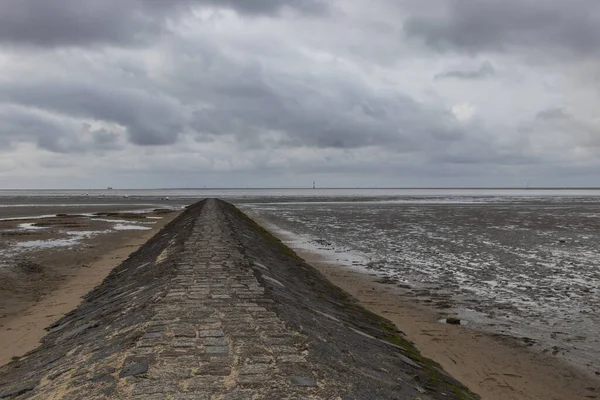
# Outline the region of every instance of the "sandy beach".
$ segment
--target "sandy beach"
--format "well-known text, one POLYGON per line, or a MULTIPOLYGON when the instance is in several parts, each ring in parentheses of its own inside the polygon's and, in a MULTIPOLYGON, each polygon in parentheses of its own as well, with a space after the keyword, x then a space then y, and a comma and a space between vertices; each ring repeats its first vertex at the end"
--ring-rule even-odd
POLYGON ((4 255, 0 276, 0 344, 0 365, 7 363, 11 358, 20 356, 35 348, 46 333, 45 328, 78 305, 82 297, 101 282, 118 265, 175 217, 178 213, 172 210, 148 210, 144 212, 132 212, 134 207, 129 207, 129 212, 116 207, 104 207, 100 210, 83 208, 61 208, 22 210, 25 215, 39 214, 37 218, 5 219, 0 222, 0 233, 3 239, 0 248, 4 255))
POLYGON ((551 356, 531 350, 527 342, 507 336, 494 335, 458 325, 450 325, 439 321, 446 316, 416 305, 396 286, 378 282, 378 277, 351 270, 346 267, 331 263, 314 253, 298 250, 298 255, 321 271, 330 281, 356 298, 368 309, 394 322, 417 347, 423 355, 436 361, 448 372, 485 400, 572 400, 600 398, 600 379, 589 375, 551 356))

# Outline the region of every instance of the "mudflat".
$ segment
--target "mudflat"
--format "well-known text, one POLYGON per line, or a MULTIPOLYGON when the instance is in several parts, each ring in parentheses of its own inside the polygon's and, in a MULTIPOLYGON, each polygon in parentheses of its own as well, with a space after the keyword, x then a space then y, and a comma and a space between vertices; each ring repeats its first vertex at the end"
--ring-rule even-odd
POLYGON ((528 343, 509 336, 496 335, 464 326, 443 323, 443 315, 418 305, 398 287, 380 282, 379 277, 362 273, 328 261, 317 254, 296 249, 297 254, 320 271, 331 282, 356 298, 365 308, 395 323, 408 340, 412 341, 425 357, 435 360, 449 373, 485 400, 575 400, 600 398, 600 379, 559 359, 529 348, 528 343))
POLYGON ((167 209, 150 209, 144 210, 134 206, 125 209, 121 206, 105 206, 101 207, 55 207, 33 208, 21 207, 14 213, 6 213, 6 208, 0 223, 0 253, 4 256, 0 265, 0 344, 0 365, 35 348, 46 333, 45 328, 78 305, 84 295, 96 286, 119 264, 176 216, 178 212, 167 209))
POLYGON ((486 399, 563 399, 600 398, 598 355, 598 258, 597 199, 580 197, 472 198, 447 196, 439 198, 401 198, 396 200, 366 201, 356 198, 345 201, 304 201, 245 204, 244 210, 311 263, 319 267, 331 281, 352 294, 371 310, 394 321, 425 355, 438 361, 450 372, 486 399), (454 314, 464 326, 449 325, 438 322, 454 314))

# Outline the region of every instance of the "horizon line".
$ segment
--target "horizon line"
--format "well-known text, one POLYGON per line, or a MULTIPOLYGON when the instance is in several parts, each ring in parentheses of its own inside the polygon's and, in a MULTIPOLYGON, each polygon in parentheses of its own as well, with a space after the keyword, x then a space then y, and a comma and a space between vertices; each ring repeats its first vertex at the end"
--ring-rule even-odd
POLYGON ((526 191, 537 190, 600 190, 600 186, 588 186, 574 187, 558 186, 522 187, 508 186, 504 187, 500 186, 486 187, 316 187, 316 188, 305 186, 307 187, 178 187, 122 188, 22 188, 0 188, 0 191, 48 191, 59 190, 82 191, 102 191, 143 190, 310 190, 308 191, 317 190, 522 190, 526 191))

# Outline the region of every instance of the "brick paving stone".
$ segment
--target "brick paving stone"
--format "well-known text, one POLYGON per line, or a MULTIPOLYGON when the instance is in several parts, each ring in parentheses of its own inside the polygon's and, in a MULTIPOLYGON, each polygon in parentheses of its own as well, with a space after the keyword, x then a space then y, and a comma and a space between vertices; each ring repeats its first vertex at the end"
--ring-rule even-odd
POLYGON ((170 329, 174 336, 176 337, 180 337, 195 338, 196 336, 196 330, 194 326, 195 325, 189 324, 182 325, 176 324, 178 325, 173 325, 170 329))
POLYGON ((229 347, 227 346, 206 346, 204 349, 207 354, 228 354, 229 352, 229 347))
POLYGON ((221 330, 215 329, 203 329, 198 331, 198 337, 202 338, 215 337, 223 337, 225 333, 221 330))

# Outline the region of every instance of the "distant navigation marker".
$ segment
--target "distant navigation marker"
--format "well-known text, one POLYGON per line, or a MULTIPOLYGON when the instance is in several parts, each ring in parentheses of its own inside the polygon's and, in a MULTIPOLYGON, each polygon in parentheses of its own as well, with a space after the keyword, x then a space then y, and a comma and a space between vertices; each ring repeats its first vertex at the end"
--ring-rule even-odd
POLYGON ((316 188, 315 181, 313 181, 313 189, 315 189, 316 188))

